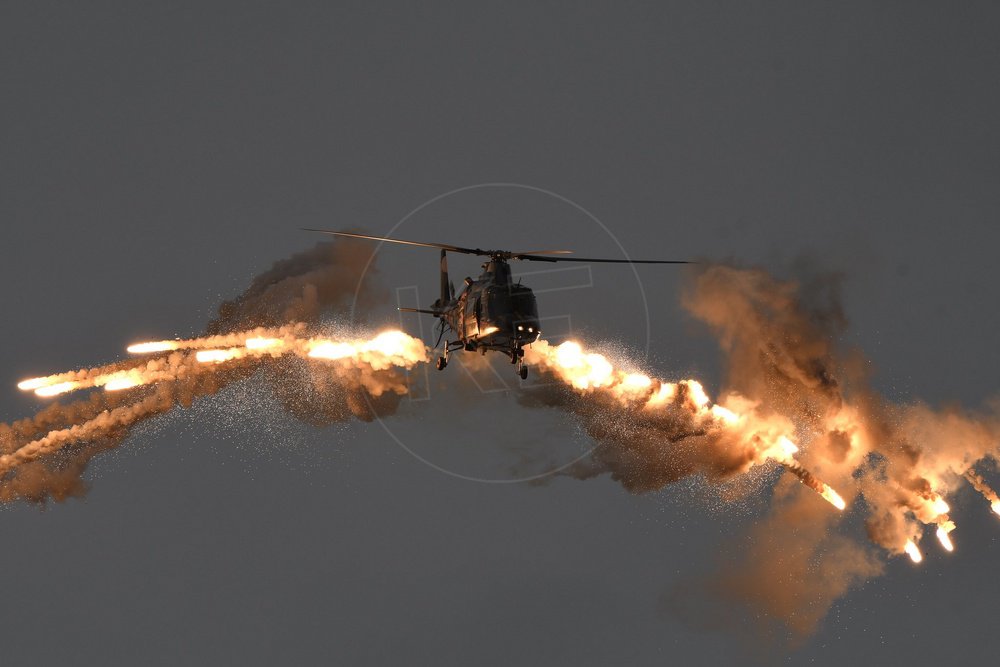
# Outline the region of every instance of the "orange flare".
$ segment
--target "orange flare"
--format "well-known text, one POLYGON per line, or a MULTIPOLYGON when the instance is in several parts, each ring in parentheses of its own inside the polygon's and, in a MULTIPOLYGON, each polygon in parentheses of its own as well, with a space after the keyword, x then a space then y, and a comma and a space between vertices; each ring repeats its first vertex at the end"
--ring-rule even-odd
POLYGON ((196 352, 196 361, 203 363, 221 363, 232 359, 237 356, 239 350, 233 349, 228 349, 224 350, 218 349, 209 349, 196 352))
POLYGON ((913 563, 920 563, 923 559, 922 554, 916 544, 912 540, 908 540, 903 550, 908 554, 913 563))
POLYGON ((932 502, 932 507, 934 511, 937 515, 941 515, 946 514, 950 511, 950 507, 944 499, 940 497, 936 497, 932 502))
POLYGON ((684 383, 687 385, 689 392, 691 398, 697 408, 702 409, 711 402, 702 385, 698 382, 694 380, 689 380, 684 383))
POLYGON ((175 350, 179 348, 179 343, 174 341, 154 341, 134 344, 127 347, 127 352, 134 354, 144 354, 175 350))
POLYGON ((820 491, 820 495, 838 509, 842 511, 846 508, 846 503, 842 497, 831 487, 823 482, 822 485, 822 490, 820 491))
POLYGON ((307 355, 312 358, 335 360, 352 356, 355 352, 355 348, 351 345, 347 343, 342 343, 325 340, 312 342, 307 355))
POLYGON ((19 382, 17 386, 20 390, 27 391, 37 390, 38 389, 52 384, 53 380, 47 377, 36 377, 19 382))
MULTIPOLYGON (((725 407, 718 405, 713 405, 710 410, 713 416, 731 426, 737 424, 740 418, 737 414, 725 407)), ((793 447, 793 452, 797 449, 793 447)))
POLYGON ((991 502, 991 507, 992 511, 998 515, 1000 515, 1000 500, 999 500, 991 502))
POLYGON ((250 350, 260 350, 280 347, 284 345, 284 341, 276 338, 268 338, 256 337, 254 338, 248 338, 245 342, 245 347, 250 350))
POLYGON ((105 391, 118 391, 134 387, 142 384, 141 379, 134 376, 124 376, 111 379, 103 384, 105 391))
POLYGON ((799 451, 798 446, 788 438, 783 435, 778 438, 778 444, 782 451, 786 456, 790 456, 799 451))
POLYGON ((938 526, 936 533, 937 538, 944 549, 950 552, 954 551, 954 546, 950 538, 949 534, 955 527, 954 523, 950 522, 947 522, 938 526))
POLYGON ((35 390, 35 394, 40 397, 51 397, 74 390, 80 387, 80 382, 69 381, 71 382, 63 382, 41 387, 35 390))

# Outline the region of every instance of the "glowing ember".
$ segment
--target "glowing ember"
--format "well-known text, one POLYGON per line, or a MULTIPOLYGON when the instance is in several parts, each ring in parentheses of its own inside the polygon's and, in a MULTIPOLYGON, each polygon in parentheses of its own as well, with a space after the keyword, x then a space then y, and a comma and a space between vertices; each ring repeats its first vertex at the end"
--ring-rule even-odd
POLYGON ((238 355, 238 350, 232 349, 225 350, 213 349, 207 350, 200 350, 196 352, 196 361, 203 363, 219 363, 231 360, 238 355))
MULTIPOLYGON (((710 411, 713 416, 731 426, 737 424, 739 420, 739 416, 735 413, 727 408, 717 405, 713 405, 710 410, 710 411)), ((792 443, 785 438, 786 442, 791 445, 792 449, 788 453, 794 453, 797 449, 792 443)))
POLYGON ((335 360, 350 357, 355 353, 355 347, 347 343, 341 343, 330 341, 318 341, 313 344, 307 353, 309 357, 322 359, 335 360))
POLYGON ((180 347, 179 343, 175 341, 156 341, 154 342, 147 342, 135 344, 128 346, 126 351, 132 354, 145 354, 176 350, 180 347))
POLYGON ((245 342, 245 347, 250 350, 265 350, 280 347, 284 345, 284 340, 273 338, 265 338, 255 337, 253 338, 248 338, 245 342))
POLYGON ((651 409, 671 403, 675 398, 677 391, 677 385, 672 383, 664 383, 659 384, 659 387, 648 400, 645 409, 651 409))
POLYGON ((105 390, 110 391, 118 391, 134 387, 143 383, 140 378, 130 375, 125 375, 108 380, 108 381, 103 384, 105 390))
POLYGON ((78 382, 68 381, 41 387, 35 390, 35 394, 40 397, 50 397, 54 396, 75 390, 81 385, 78 382))
POLYGON ((846 508, 846 503, 840 495, 831 487, 823 482, 820 495, 838 509, 842 511, 846 508))
POLYGON ((949 534, 955 527, 954 523, 946 522, 946 523, 938 526, 936 533, 937 538, 944 549, 950 552, 954 551, 954 546, 950 538, 949 534))
POLYGON ((17 387, 21 390, 26 391, 30 391, 38 389, 42 387, 48 386, 51 382, 50 378, 44 377, 38 377, 25 380, 18 383, 17 387))
POLYGON ((703 387, 698 381, 691 380, 686 383, 691 397, 696 407, 700 409, 708 405, 710 401, 703 387))
POLYGON ((630 373, 625 376, 622 382, 623 387, 628 391, 637 392, 641 392, 647 390, 652 384, 652 380, 646 375, 638 373, 630 373))
POLYGON ((946 514, 950 511, 950 507, 944 499, 940 497, 936 497, 932 503, 932 508, 937 515, 942 515, 946 514))
POLYGON ((908 540, 903 549, 914 563, 920 563, 923 559, 922 554, 916 544, 912 540, 908 540))
POLYGON ((784 454, 790 456, 796 453, 799 449, 795 443, 785 436, 783 435, 778 438, 778 444, 784 454))

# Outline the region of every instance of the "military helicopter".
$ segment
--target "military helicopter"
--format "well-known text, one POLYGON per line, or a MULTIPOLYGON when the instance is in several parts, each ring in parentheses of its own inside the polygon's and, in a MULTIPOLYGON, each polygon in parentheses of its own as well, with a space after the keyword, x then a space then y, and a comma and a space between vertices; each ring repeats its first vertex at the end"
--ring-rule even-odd
POLYGON ((399 307, 399 311, 429 314, 440 319, 436 349, 447 331, 455 332, 457 339, 446 341, 443 353, 436 361, 436 369, 443 370, 447 365, 450 352, 457 350, 478 351, 484 355, 491 349, 508 356, 522 379, 526 379, 528 370, 523 361, 523 347, 537 340, 541 333, 535 296, 531 289, 512 279, 509 261, 612 263, 635 264, 687 264, 691 262, 676 260, 599 259, 561 256, 573 253, 567 250, 538 250, 519 252, 462 247, 448 244, 429 243, 319 229, 304 229, 308 231, 344 237, 440 249, 440 297, 427 309, 399 307), (448 280, 447 252, 477 255, 490 258, 482 265, 483 271, 477 280, 466 277, 463 291, 456 297, 454 284, 448 280))

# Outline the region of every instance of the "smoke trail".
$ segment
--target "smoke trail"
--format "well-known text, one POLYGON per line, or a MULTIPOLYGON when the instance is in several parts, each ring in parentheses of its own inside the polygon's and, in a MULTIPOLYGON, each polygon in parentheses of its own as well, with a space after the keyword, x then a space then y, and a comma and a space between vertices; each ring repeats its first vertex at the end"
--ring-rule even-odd
MULTIPOLYGON (((972 467, 984 460, 997 460, 1000 418, 957 409, 937 410, 922 404, 894 406, 870 389, 859 352, 839 350, 833 342, 846 325, 837 297, 837 276, 799 284, 780 281, 762 271, 714 265, 693 275, 683 297, 684 307, 716 335, 726 362, 726 380, 714 403, 697 380, 663 381, 570 342, 555 346, 539 340, 524 355, 546 384, 520 396, 523 404, 552 406, 573 413, 597 444, 591 456, 565 472, 581 479, 607 473, 632 493, 650 492, 692 475, 723 483, 764 465, 780 465, 802 484, 778 483, 771 513, 753 529, 740 559, 712 577, 706 589, 747 605, 801 637, 809 632, 847 589, 881 572, 879 551, 856 540, 840 523, 845 504, 863 496, 868 538, 885 553, 921 559, 919 544, 925 527, 932 525, 943 548, 951 551, 954 526, 946 496, 970 482, 1000 514, 998 496, 972 467), (772 586, 793 577, 796 585, 772 586)), ((91 457, 120 443, 135 424, 213 393, 255 373, 270 386, 287 412, 317 426, 352 418, 367 420, 394 412, 407 387, 400 371, 428 359, 422 343, 398 332, 374 336, 355 331, 323 332, 319 318, 345 310, 356 292, 364 308, 384 297, 372 280, 357 284, 368 258, 345 240, 336 240, 277 263, 237 298, 224 304, 201 338, 136 344, 129 351, 145 356, 108 365, 27 380, 18 386, 45 396, 97 388, 84 400, 47 407, 32 418, 0 426, 0 500, 60 500, 85 492, 82 475, 91 457)))
MULTIPOLYGON (((1000 515, 998 496, 972 468, 978 461, 996 460, 1000 438, 1000 418, 953 408, 936 410, 924 404, 892 405, 868 387, 864 359, 857 350, 839 350, 833 342, 847 325, 837 296, 839 276, 820 276, 801 284, 780 281, 763 271, 715 265, 693 274, 682 298, 685 308, 713 332, 723 352, 726 376, 718 404, 712 405, 700 384, 692 380, 670 383, 616 368, 608 359, 569 342, 553 349, 542 341, 525 355, 550 384, 521 396, 522 404, 556 407, 574 413, 598 444, 589 458, 562 472, 583 479, 606 473, 634 493, 653 491, 694 474, 713 482, 723 482, 769 461, 782 464, 795 478, 840 509, 847 503, 833 488, 845 491, 849 500, 863 496, 867 537, 885 553, 922 560, 919 543, 927 525, 947 552, 955 549, 950 535, 956 526, 945 498, 968 480, 1000 515)), ((842 516, 795 486, 778 485, 771 513, 754 526, 737 562, 727 561, 701 588, 750 607, 800 638, 812 632, 834 602, 852 587, 883 571, 878 551, 858 541, 841 522, 842 516)))
MULTIPOLYGON (((955 491, 964 479, 979 479, 971 469, 980 460, 996 458, 1000 441, 1000 421, 995 414, 976 414, 954 408, 936 410, 922 403, 894 406, 868 387, 862 356, 855 350, 839 351, 832 342, 846 324, 837 297, 838 277, 819 277, 804 286, 778 281, 764 272, 715 265, 694 276, 684 296, 684 306, 711 329, 719 341, 727 366, 726 390, 738 392, 759 402, 760 409, 777 412, 796 424, 797 441, 803 446, 803 459, 811 469, 842 491, 863 495, 868 538, 890 555, 908 554, 915 562, 922 558, 918 546, 926 524, 934 527, 943 549, 953 549, 949 533, 955 528, 945 496, 955 491)), ((713 578, 718 589, 779 621, 798 639, 811 632, 833 603, 850 588, 883 571, 878 554, 849 535, 849 527, 838 526, 841 516, 827 512, 807 498, 785 493, 777 497, 769 517, 754 527, 742 563, 725 563, 713 578), (764 582, 783 581, 796 584, 774 587, 764 582)), ((992 501, 984 481, 980 491, 992 501)))
MULTIPOLYGON (((265 355, 266 350, 243 350, 219 365, 202 364, 191 351, 177 352, 173 341, 156 358, 131 359, 109 365, 36 379, 22 386, 44 396, 90 387, 105 387, 82 400, 48 406, 33 417, 0 426, 0 502, 20 499, 41 502, 79 496, 87 489, 81 478, 92 456, 120 445, 134 425, 177 406, 190 406, 197 398, 213 394, 234 382, 260 372, 291 413, 298 415, 309 414, 311 423, 330 423, 355 417, 368 420, 395 411, 399 392, 406 389, 396 366, 377 367, 363 361, 354 365, 354 372, 316 372, 296 354, 265 355)), ((371 248, 345 239, 316 244, 313 248, 278 262, 256 278, 242 294, 221 306, 218 315, 206 328, 214 337, 203 341, 205 348, 229 350, 225 335, 257 327, 282 327, 277 336, 321 335, 320 318, 342 316, 354 299, 365 307, 385 299, 385 290, 376 281, 374 270, 364 271, 371 248), (299 322, 289 329, 287 322, 299 322)), ((262 337, 260 328, 246 333, 242 340, 262 337)))

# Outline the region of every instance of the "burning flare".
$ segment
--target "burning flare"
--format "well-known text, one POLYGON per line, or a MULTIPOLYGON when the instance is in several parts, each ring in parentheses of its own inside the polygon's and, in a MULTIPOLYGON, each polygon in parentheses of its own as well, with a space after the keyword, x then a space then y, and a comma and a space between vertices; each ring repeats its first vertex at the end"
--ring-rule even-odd
POLYGON ((914 563, 919 563, 923 560, 923 556, 917 545, 912 540, 908 540, 903 548, 905 552, 914 563))
MULTIPOLYGON (((717 433, 742 455, 731 474, 737 474, 770 460, 782 464, 802 482, 839 510, 846 508, 846 502, 833 488, 818 479, 792 457, 799 449, 793 440, 794 426, 786 420, 761 414, 756 403, 735 395, 727 396, 723 404, 713 404, 703 386, 695 380, 683 380, 673 383, 617 368, 605 355, 585 350, 579 343, 568 341, 555 347, 543 339, 526 349, 525 361, 552 375, 580 394, 602 398, 654 421, 666 421, 681 416, 691 424, 691 432, 717 433)), ((733 453, 726 452, 720 458, 733 453)))
POLYGON ((159 341, 155 342, 149 342, 134 344, 127 347, 127 352, 131 354, 148 354, 174 350, 179 349, 180 341, 159 341))

